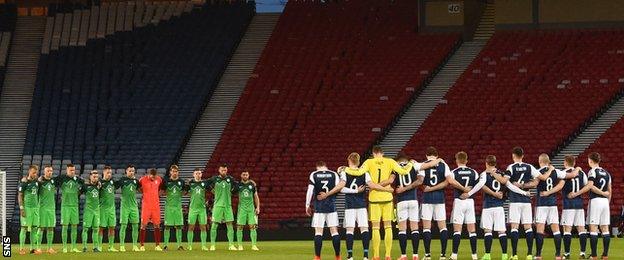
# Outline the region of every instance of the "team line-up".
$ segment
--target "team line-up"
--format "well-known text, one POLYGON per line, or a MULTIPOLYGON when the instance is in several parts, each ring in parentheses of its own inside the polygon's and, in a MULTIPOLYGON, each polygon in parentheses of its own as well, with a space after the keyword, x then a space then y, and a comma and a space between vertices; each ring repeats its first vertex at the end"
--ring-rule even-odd
POLYGON ((249 171, 243 170, 240 182, 228 174, 228 168, 226 164, 219 165, 218 174, 208 179, 202 179, 202 170, 198 168, 194 170, 192 179, 187 181, 180 179, 178 166, 172 165, 169 170, 169 177, 164 179, 158 175, 156 169, 150 169, 146 175, 138 179, 135 176, 135 166, 129 165, 126 169, 126 176, 113 180, 111 166, 105 166, 100 180, 98 170, 91 171, 87 180, 83 180, 76 175, 74 165, 68 164, 64 173, 53 177, 53 168, 45 165, 43 176, 38 176, 40 168, 31 165, 27 174, 19 183, 18 194, 21 227, 19 237, 20 242, 19 249, 20 254, 26 254, 25 244, 28 233, 30 238, 30 254, 42 254, 41 245, 45 230, 47 242, 47 253, 56 253, 52 245, 56 223, 56 193, 59 188, 61 200, 62 252, 87 252, 88 230, 92 230, 93 252, 101 252, 104 234, 108 230, 108 252, 125 252, 126 229, 130 226, 132 231, 132 251, 145 251, 144 244, 148 223, 154 224, 155 251, 168 250, 171 229, 175 230, 176 250, 193 250, 194 233, 196 225, 200 228, 201 251, 214 251, 218 225, 223 222, 227 225, 228 250, 243 250, 242 241, 244 227, 249 225, 252 250, 259 250, 256 245, 257 235, 256 230, 260 204, 255 182, 250 179, 249 171), (182 230, 184 223, 182 205, 182 195, 190 196, 187 219, 188 225, 187 240, 188 244, 186 248, 182 246, 182 230), (79 198, 84 193, 84 206, 82 214, 82 237, 83 249, 79 250, 76 245, 79 220, 79 198), (206 245, 208 222, 206 194, 211 191, 214 195, 214 202, 211 210, 210 247, 206 245), (232 200, 232 194, 237 194, 239 198, 237 214, 237 247, 233 242, 234 238, 232 200), (119 211, 119 250, 114 245, 117 220, 115 197, 117 188, 121 190, 121 197, 119 211), (160 196, 165 196, 164 247, 160 248, 161 228, 160 196), (138 192, 143 193, 140 216, 136 196, 138 192), (71 227, 71 248, 68 247, 68 231, 71 227), (137 243, 140 234, 140 247, 137 243))
POLYGON ((575 156, 566 156, 561 170, 554 168, 547 154, 539 154, 539 168, 523 162, 524 153, 521 147, 512 148, 513 163, 503 170, 498 169, 495 155, 488 155, 485 159, 485 170, 480 174, 468 166, 468 154, 459 151, 455 156, 457 167, 453 170, 439 157, 436 149, 432 147, 426 149, 426 162, 420 163, 401 154, 396 160, 385 157, 382 149, 377 146, 372 149, 373 157, 360 165, 360 156, 353 152, 347 157, 348 166, 341 166, 336 172, 329 170, 323 161, 316 164, 317 170, 310 174, 306 202, 306 213, 311 216, 314 230, 315 260, 321 257, 323 227, 328 227, 331 234, 336 259, 341 259, 340 252, 341 239, 338 230, 338 218, 335 202, 337 193, 345 193, 345 210, 343 226, 346 230, 347 258, 353 260, 354 231, 357 223, 362 239, 364 260, 369 258, 369 246, 371 239, 373 260, 380 259, 380 228, 383 223, 384 235, 385 259, 390 260, 393 240, 392 224, 396 202, 396 216, 401 254, 399 260, 407 260, 407 242, 410 237, 413 249, 412 260, 419 260, 418 249, 421 237, 420 224, 422 224, 422 236, 425 252, 424 260, 431 260, 432 221, 435 221, 439 230, 441 254, 439 259, 446 259, 446 250, 449 233, 446 227, 445 188, 450 185, 453 189, 455 197, 451 217, 453 227, 451 259, 457 259, 463 225, 468 227, 472 259, 478 259, 475 209, 473 197, 479 191, 483 191, 483 208, 480 215, 485 251, 480 259, 489 260, 493 241, 493 232, 497 233, 502 252, 501 259, 518 259, 519 226, 523 226, 527 249, 526 259, 541 259, 546 225, 550 225, 554 242, 556 259, 569 259, 573 227, 578 233, 580 244, 580 259, 588 259, 590 255, 586 253, 587 238, 590 239, 591 259, 597 259, 597 248, 599 232, 602 236, 603 246, 602 259, 607 259, 610 239, 609 228, 610 222, 611 174, 600 167, 601 155, 593 152, 587 157, 590 170, 586 173, 579 167, 575 167, 576 160, 575 156), (508 221, 511 231, 507 233, 503 203, 507 198, 509 202, 508 221), (530 191, 533 187, 537 190, 535 218, 533 214, 530 191), (561 222, 557 205, 557 195, 560 191, 563 199, 561 222), (582 196, 589 192, 588 215, 586 219, 582 196), (511 241, 511 255, 507 254, 507 235, 511 241), (561 256, 561 242, 562 238, 565 252, 561 256), (417 189, 422 189, 422 197, 418 198, 417 189), (369 220, 373 231, 369 233, 369 220), (563 227, 563 237, 560 230, 560 223, 563 227), (586 220, 589 228, 589 235, 586 229, 586 220), (536 248, 533 252, 534 241, 536 248))

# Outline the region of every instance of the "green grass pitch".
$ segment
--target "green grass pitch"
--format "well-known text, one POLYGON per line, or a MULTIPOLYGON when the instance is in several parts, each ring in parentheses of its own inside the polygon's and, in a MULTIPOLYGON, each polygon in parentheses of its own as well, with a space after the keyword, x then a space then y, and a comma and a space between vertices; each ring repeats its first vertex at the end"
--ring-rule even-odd
MULTIPOLYGON (((199 251, 200 245, 196 243, 193 251, 175 251, 161 252, 153 251, 153 244, 147 244, 144 252, 107 253, 109 252, 95 253, 91 252, 85 253, 59 253, 55 255, 43 254, 38 256, 32 255, 18 255, 18 245, 12 244, 12 257, 22 259, 62 260, 111 259, 119 260, 136 259, 146 260, 151 259, 224 259, 249 259, 268 260, 289 259, 296 260, 313 258, 313 241, 261 241, 257 243, 261 251, 251 251, 249 242, 245 242, 245 251, 227 251, 227 243, 221 242, 217 244, 217 251, 199 251)), ((610 248, 610 259, 624 259, 624 239, 612 238, 610 248)), ((554 259, 554 246, 551 238, 546 238, 544 244, 543 259, 554 259)), ((462 240, 458 259, 470 259, 470 248, 468 240, 462 240)), ((330 240, 324 240, 322 259, 333 259, 333 248, 330 240)), ((500 245, 495 238, 493 245, 492 259, 500 259, 500 245)), ((354 247, 354 259, 362 259, 361 242, 356 240, 354 247)), ((432 240, 432 254, 434 260, 439 256, 439 240, 432 240)), ((526 254, 526 242, 522 238, 519 242, 519 255, 522 260, 526 254)), ((572 259, 577 259, 579 252, 578 240, 574 239, 572 243, 572 259)), ((398 241, 395 240, 392 256, 396 260, 400 255, 398 241)), ((483 255, 483 240, 479 238, 478 249, 479 256, 483 255)), ((346 247, 343 239, 341 253, 346 260, 346 247)), ((421 239, 419 252, 422 260, 424 253, 423 244, 421 239)), ((450 254, 453 240, 449 240, 447 258, 450 254)), ((602 251, 602 241, 600 238, 598 248, 599 255, 602 251)), ((408 256, 411 256, 411 243, 408 241, 408 256)), ((60 251, 61 245, 55 243, 54 248, 60 251)), ((510 253, 511 242, 508 240, 508 253, 510 253)), ((126 244, 126 249, 131 248, 130 244, 126 244)), ((587 250, 590 249, 588 240, 587 250)), ((383 255, 383 242, 382 244, 382 257, 383 255)), ((104 250, 108 247, 105 243, 104 250)))

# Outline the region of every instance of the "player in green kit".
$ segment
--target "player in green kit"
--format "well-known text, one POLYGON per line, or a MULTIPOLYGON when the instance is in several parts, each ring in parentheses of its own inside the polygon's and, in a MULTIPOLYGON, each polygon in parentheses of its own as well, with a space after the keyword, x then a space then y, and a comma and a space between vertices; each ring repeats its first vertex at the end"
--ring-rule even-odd
POLYGON ((207 235, 206 230, 207 225, 206 202, 206 192, 210 185, 210 183, 201 179, 202 173, 201 169, 195 168, 193 174, 193 179, 188 182, 188 190, 190 197, 188 220, 188 230, 187 234, 188 250, 192 250, 193 237, 196 223, 199 223, 201 232, 201 248, 203 251, 207 251, 206 242, 207 235))
POLYGON ((212 223, 210 232, 211 244, 210 250, 212 251, 216 250, 215 244, 217 235, 217 230, 219 223, 225 223, 227 227, 228 249, 235 251, 239 249, 233 244, 234 232, 232 224, 234 220, 231 199, 232 193, 235 186, 235 180, 232 176, 228 175, 228 166, 225 164, 221 164, 219 168, 219 175, 213 177, 208 180, 212 187, 215 196, 212 211, 212 223))
POLYGON ((38 245, 40 246, 43 239, 43 232, 46 231, 47 252, 50 254, 55 254, 56 252, 52 247, 54 236, 54 228, 56 225, 56 202, 55 200, 57 188, 56 184, 58 183, 53 176, 53 168, 48 165, 44 167, 44 175, 39 178, 39 213, 40 217, 39 228, 39 241, 38 245))
POLYGON ((112 177, 112 168, 108 165, 104 167, 103 174, 103 179, 101 180, 100 199, 100 226, 99 243, 100 247, 99 250, 102 251, 101 247, 103 242, 103 236, 106 228, 108 231, 108 252, 119 252, 114 246, 115 236, 116 218, 115 195, 116 188, 115 186, 115 182, 112 177))
POLYGON ((179 178, 179 169, 177 165, 171 165, 169 173, 169 178, 164 181, 161 185, 161 190, 163 190, 166 197, 165 210, 164 249, 162 250, 168 250, 168 245, 170 237, 170 231, 172 227, 175 228, 176 242, 176 246, 178 250, 185 250, 181 245, 182 239, 182 228, 184 224, 182 210, 182 200, 181 202, 182 195, 186 188, 185 182, 179 178))
POLYGON ((138 181, 135 177, 135 167, 129 164, 126 168, 126 176, 119 179, 116 183, 116 188, 120 188, 122 194, 121 198, 120 217, 120 231, 119 233, 120 247, 119 251, 124 252, 126 251, 125 246, 126 230, 129 223, 132 228, 132 239, 133 251, 140 251, 138 244, 139 214, 138 205, 136 199, 136 194, 140 186, 138 181))
POLYGON ((33 165, 29 167, 28 174, 27 176, 21 179, 18 188, 18 200, 20 212, 20 222, 21 226, 19 238, 20 242, 19 249, 20 256, 26 254, 25 248, 26 236, 29 231, 30 233, 30 252, 36 254, 41 254, 41 250, 37 248, 38 241, 39 211, 39 184, 37 179, 39 168, 33 165))
POLYGON ((255 251, 259 250, 256 245, 257 237, 257 216, 260 211, 260 200, 257 191, 255 182, 249 179, 249 172, 246 170, 241 173, 241 182, 238 183, 236 189, 238 193, 239 200, 237 214, 237 232, 238 250, 243 250, 242 242, 243 238, 243 230, 245 225, 249 226, 252 245, 251 249, 255 251))
POLYGON ((56 177, 59 186, 61 191, 61 219, 62 231, 63 253, 68 253, 67 242, 67 234, 68 228, 71 224, 71 251, 79 253, 83 251, 78 250, 76 246, 77 236, 77 227, 79 220, 79 200, 80 190, 82 187, 84 181, 75 175, 75 168, 73 164, 68 164, 66 167, 66 174, 62 174, 56 177))
POLYGON ((83 229, 82 234, 83 252, 87 252, 88 230, 92 229, 93 252, 100 252, 99 247, 99 238, 100 214, 100 191, 101 185, 99 181, 99 175, 97 170, 90 171, 89 180, 85 182, 82 188, 82 192, 85 196, 85 202, 83 212, 83 229))

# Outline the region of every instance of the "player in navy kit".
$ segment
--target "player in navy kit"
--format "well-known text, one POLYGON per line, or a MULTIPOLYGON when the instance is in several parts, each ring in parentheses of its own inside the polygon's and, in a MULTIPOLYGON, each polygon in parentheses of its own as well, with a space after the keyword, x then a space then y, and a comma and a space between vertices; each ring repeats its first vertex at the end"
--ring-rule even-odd
POLYGON ((447 176, 447 180, 454 189, 454 198, 453 209, 451 219, 453 226, 454 233, 451 259, 456 260, 460 244, 463 224, 466 224, 469 234, 472 256, 473 260, 477 260, 477 240, 475 222, 476 222, 475 213, 474 201, 472 197, 466 195, 474 187, 475 187, 479 179, 479 174, 473 169, 467 166, 468 156, 465 152, 461 151, 456 154, 455 157, 457 168, 453 170, 451 176, 447 176), (465 197, 461 194, 466 194, 465 197))
POLYGON ((338 217, 335 202, 336 195, 345 185, 346 180, 341 178, 336 172, 329 170, 324 162, 316 162, 316 170, 310 174, 308 188, 306 196, 306 212, 308 216, 312 216, 312 209, 309 202, 314 201, 314 212, 312 220, 312 226, 315 230, 314 244, 315 248, 315 259, 320 259, 322 244, 323 229, 326 223, 330 230, 336 259, 340 259, 340 238, 337 227, 338 225, 338 217))
MULTIPOLYGON (((346 174, 343 169, 339 168, 338 171, 342 179, 346 179, 346 186, 341 189, 341 193, 345 193, 345 215, 343 224, 346 230, 346 243, 348 256, 348 260, 352 260, 354 237, 354 232, 356 224, 360 229, 360 233, 362 237, 364 260, 368 260, 368 253, 371 236, 368 227, 368 214, 366 206, 366 194, 365 189, 367 185, 372 190, 378 190, 392 192, 393 188, 390 186, 384 187, 372 182, 369 173, 359 176, 354 176, 346 174)), ((360 157, 358 153, 351 153, 347 159, 349 167, 358 167, 360 163, 360 157)))
POLYGON ((588 214, 589 214, 589 223, 590 237, 591 255, 592 259, 597 259, 597 253, 598 229, 599 227, 603 238, 603 250, 602 259, 607 259, 609 247, 610 239, 609 227, 610 223, 610 210, 609 205, 611 198, 612 191, 611 182, 611 174, 599 166, 601 159, 600 154, 594 152, 589 155, 588 159, 588 163, 591 168, 588 174, 588 185, 592 184, 590 188, 590 198, 588 214))
MULTIPOLYGON (((418 171, 419 175, 424 177, 423 184, 423 199, 422 203, 421 216, 423 227, 423 236, 425 251, 425 260, 430 259, 431 229, 431 221, 435 220, 440 231, 441 254, 440 259, 446 259, 446 251, 448 232, 446 225, 445 192, 444 190, 447 185, 446 176, 452 176, 452 173, 446 163, 440 162, 436 167, 418 171)), ((433 147, 429 147, 426 151, 427 162, 438 159, 438 151, 433 147)))
POLYGON ((492 232, 497 231, 502 251, 501 260, 508 260, 507 249, 507 240, 505 220, 505 213, 503 207, 505 187, 510 190, 528 197, 529 193, 509 183, 503 186, 500 182, 506 180, 503 176, 501 172, 496 169, 496 157, 493 155, 487 155, 485 162, 486 170, 481 173, 479 181, 468 194, 462 196, 470 197, 482 188, 484 192, 483 201, 483 207, 481 217, 481 226, 484 230, 484 237, 485 253, 481 260, 491 260, 492 232))
POLYGON ((551 163, 549 156, 542 153, 539 157, 539 163, 540 167, 539 172, 542 174, 535 179, 538 180, 537 189, 537 202, 535 222, 536 224, 536 259, 541 259, 542 248, 544 241, 544 233, 546 224, 550 225, 555 246, 555 255, 556 259, 561 259, 561 235, 559 227, 559 214, 556 195, 564 186, 566 178, 576 177, 579 171, 578 169, 568 173, 564 171, 555 170, 551 163))
MULTIPOLYGON (((588 184, 588 179, 586 174, 581 169, 576 177, 570 179, 566 179, 562 190, 563 204, 563 209, 561 218, 561 222, 564 232, 563 238, 564 250, 564 259, 570 259, 570 251, 572 236, 572 230, 573 226, 576 227, 579 236, 580 252, 579 259, 587 259, 588 256, 585 254, 588 234, 585 225, 585 213, 582 196, 578 192, 588 184)), ((564 160, 564 171, 567 173, 572 172, 574 169, 576 158, 573 156, 567 155, 564 160)), ((588 187, 585 192, 590 190, 588 187)))
MULTIPOLYGON (((532 258, 533 241, 534 235, 532 227, 533 219, 531 201, 529 197, 513 192, 508 194, 510 203, 509 206, 508 221, 511 227, 510 237, 512 246, 512 259, 517 260, 517 246, 519 238, 518 228, 521 222, 524 228, 528 252, 526 259, 531 260, 532 258)), ((523 162, 524 153, 521 147, 514 147, 512 153, 513 164, 509 165, 505 173, 505 180, 501 180, 501 184, 505 185, 509 182, 514 185, 522 189, 526 189, 535 188, 537 182, 531 181, 540 175, 539 171, 532 165, 523 162)))
MULTIPOLYGON (((408 238, 407 233, 407 223, 409 220, 410 234, 413 249, 412 260, 418 260, 419 234, 419 206, 416 189, 419 186, 423 183, 423 176, 418 176, 418 172, 413 168, 408 175, 399 175, 393 174, 391 178, 393 178, 394 182, 396 196, 397 218, 399 232, 398 235, 401 253, 399 260, 407 260, 407 254, 406 256, 408 238)), ((408 157, 401 153, 396 159, 402 166, 408 162, 408 157)))

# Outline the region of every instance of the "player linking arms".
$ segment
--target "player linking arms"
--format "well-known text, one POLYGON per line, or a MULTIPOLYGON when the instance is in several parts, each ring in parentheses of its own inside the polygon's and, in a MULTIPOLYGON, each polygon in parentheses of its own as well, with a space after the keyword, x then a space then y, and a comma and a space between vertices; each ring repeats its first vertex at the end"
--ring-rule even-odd
POLYGON ((477 239, 475 223, 476 223, 474 201, 472 197, 464 196, 461 195, 468 192, 476 185, 479 180, 479 174, 473 169, 467 166, 468 158, 468 154, 462 151, 456 154, 455 157, 457 168, 453 170, 451 176, 447 176, 447 180, 454 189, 454 201, 451 219, 453 224, 454 233, 451 259, 454 260, 458 259, 458 252, 461 240, 463 224, 466 224, 469 235, 472 257, 473 260, 477 260, 477 239))
POLYGON ((612 181, 611 174, 601 167, 600 166, 601 158, 600 154, 593 152, 588 157, 588 164, 591 168, 589 172, 588 185, 583 188, 583 190, 587 189, 591 190, 590 194, 589 211, 588 209, 589 219, 590 239, 591 255, 592 259, 597 259, 598 227, 602 233, 603 245, 603 250, 602 259, 607 259, 609 247, 610 239, 609 227, 610 223, 610 203, 612 195, 612 181))
POLYGON ((115 195, 116 188, 115 186, 115 182, 112 177, 112 167, 108 165, 104 167, 103 174, 103 178, 101 182, 100 197, 100 233, 99 238, 100 246, 99 250, 102 251, 101 249, 103 241, 104 230, 107 229, 108 233, 108 252, 119 252, 114 246, 115 236, 116 218, 115 195))
POLYGON ((39 210, 40 220, 39 240, 38 244, 40 247, 43 236, 43 231, 46 231, 47 252, 50 254, 55 254, 56 252, 52 247, 54 236, 54 228, 56 225, 56 195, 57 189, 56 184, 58 183, 53 176, 53 168, 49 165, 44 167, 44 176, 39 178, 39 203, 40 205, 39 210))
MULTIPOLYGON (((373 226, 372 238, 373 250, 373 259, 379 259, 381 238, 380 237, 380 223, 383 219, 385 232, 384 242, 385 246, 385 253, 386 259, 391 259, 392 243, 392 227, 391 222, 393 218, 393 196, 391 192, 373 190, 369 194, 370 219, 373 226)), ((384 157, 382 147, 376 146, 372 148, 373 158, 365 161, 359 169, 355 169, 351 167, 345 169, 347 174, 355 176, 361 176, 368 172, 371 176, 372 182, 384 186, 390 185, 392 181, 390 177, 393 171, 401 175, 408 174, 413 167, 413 163, 409 163, 402 167, 393 159, 384 157)), ((432 167, 436 165, 441 161, 436 160, 421 165, 419 170, 432 167)))
POLYGON ((256 183, 249 179, 249 171, 247 169, 241 173, 241 182, 239 182, 236 189, 238 193, 239 200, 237 214, 237 234, 238 250, 243 250, 242 242, 243 238, 243 230, 245 225, 248 225, 250 230, 250 237, 252 245, 251 249, 255 251, 259 250, 256 244, 257 238, 257 216, 260 211, 260 200, 257 191, 256 183))
POLYGON ((312 209, 309 204, 314 199, 314 212, 311 225, 315 230, 314 244, 315 250, 315 260, 320 260, 322 244, 323 229, 326 223, 330 230, 336 259, 341 259, 340 254, 340 237, 337 229, 338 223, 338 217, 335 203, 336 195, 345 185, 346 180, 341 178, 336 172, 327 169, 326 163, 322 162, 316 162, 316 170, 310 174, 308 187, 306 195, 306 215, 312 216, 312 209))
POLYGON ((83 252, 87 252, 88 230, 92 229, 93 252, 100 252, 99 247, 99 239, 100 215, 100 191, 101 185, 99 181, 99 175, 97 170, 90 171, 89 180, 84 183, 81 189, 82 192, 85 196, 85 203, 83 211, 83 229, 82 234, 83 252))
POLYGON ((225 163, 219 166, 219 175, 210 178, 209 181, 213 189, 214 196, 214 202, 212 212, 212 221, 210 233, 211 244, 210 249, 212 251, 216 250, 216 243, 217 231, 219 223, 225 223, 227 228, 228 250, 236 251, 238 249, 233 245, 234 233, 232 222, 234 221, 231 198, 234 186, 235 186, 235 180, 232 176, 228 175, 228 167, 225 163))
POLYGON ((38 237, 37 239, 39 222, 39 199, 38 195, 39 189, 39 184, 37 179, 39 168, 33 165, 29 167, 28 175, 21 180, 18 189, 18 200, 20 212, 20 220, 21 226, 19 238, 20 241, 19 250, 20 255, 24 255, 27 253, 24 249, 27 232, 30 232, 30 252, 36 254, 41 254, 41 250, 37 249, 38 237))
MULTIPOLYGON (((570 251, 572 236, 571 234, 573 226, 575 226, 579 235, 580 253, 579 259, 586 259, 587 257, 585 253, 586 249, 588 234, 585 227, 586 220, 582 194, 581 192, 581 187, 585 187, 587 185, 593 185, 593 182, 589 183, 587 176, 582 170, 576 177, 570 179, 566 179, 562 190, 563 206, 561 221, 564 231, 563 239, 564 249, 564 259, 570 259, 570 251)), ((576 158, 569 155, 565 156, 564 165, 564 170, 566 174, 572 172, 574 169, 576 158)), ((589 191, 588 187, 583 193, 589 191)))
MULTIPOLYGON (((338 169, 341 179, 345 179, 348 186, 341 189, 341 193, 345 193, 345 215, 344 226, 346 229, 346 240, 348 260, 352 260, 353 251, 354 235, 356 221, 359 228, 362 239, 364 259, 368 259, 370 238, 368 226, 368 213, 366 208, 365 185, 374 190, 392 192, 392 186, 383 187, 371 181, 370 175, 367 172, 365 175, 357 176, 346 175, 343 168, 338 169)), ((357 153, 351 153, 347 159, 349 167, 357 168, 360 162, 360 155, 357 153)))
MULTIPOLYGON (((481 226, 484 230, 484 235, 485 253, 481 260, 491 260, 490 254, 493 240, 492 235, 492 231, 497 231, 502 253, 501 260, 508 260, 507 249, 507 241, 505 221, 505 215, 503 207, 504 195, 503 185, 500 183, 505 179, 501 173, 496 168, 496 157, 493 155, 487 155, 485 162, 486 171, 482 172, 478 183, 470 192, 462 194, 462 197, 470 197, 482 188, 484 192, 483 201, 483 207, 481 217, 481 226)), ((527 197, 530 195, 528 191, 524 191, 508 182, 505 186, 510 190, 527 197)))
MULTIPOLYGON (((182 240, 182 228, 184 224, 182 210, 182 202, 181 200, 183 192, 187 189, 184 181, 179 179, 179 169, 177 165, 171 165, 169 172, 169 178, 163 182, 161 188, 165 192, 163 192, 166 197, 165 208, 165 218, 164 241, 164 246, 163 250, 168 250, 168 246, 170 237, 171 226, 175 228, 176 244, 177 251, 185 249, 181 246, 182 240)), ((205 241, 205 234, 204 239, 205 241)))
MULTIPOLYGON (((396 206, 397 210, 398 226, 399 231, 398 233, 401 256, 398 260, 407 260, 407 225, 408 219, 411 232, 411 240, 413 249, 412 258, 414 260, 419 260, 418 251, 420 237, 419 228, 419 206, 415 189, 423 183, 424 176, 419 176, 417 171, 412 167, 409 174, 396 176, 394 173, 391 177, 394 181, 397 205, 396 206)), ((399 154, 397 158, 400 165, 406 165, 409 159, 403 154, 399 154)))

